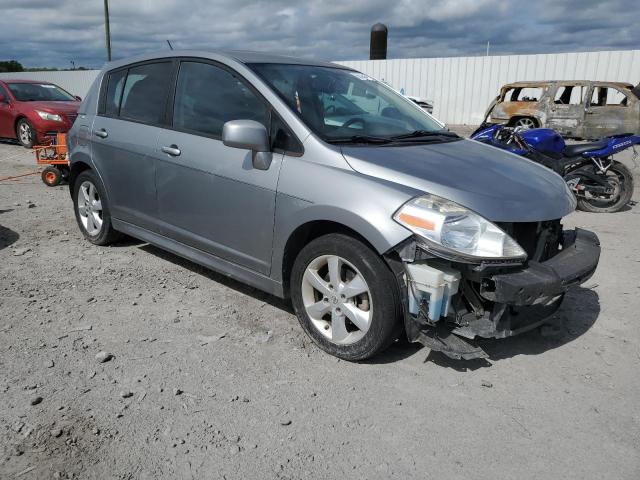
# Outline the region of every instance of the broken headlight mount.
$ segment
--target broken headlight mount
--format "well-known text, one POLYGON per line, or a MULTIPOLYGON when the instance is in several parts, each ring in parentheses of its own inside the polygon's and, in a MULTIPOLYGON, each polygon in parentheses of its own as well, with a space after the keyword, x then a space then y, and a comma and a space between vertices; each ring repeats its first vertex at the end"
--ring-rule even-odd
POLYGON ((500 338, 513 335, 536 327, 557 310, 567 289, 588 279, 595 271, 599 258, 600 248, 597 236, 584 230, 562 231, 560 222, 539 222, 534 232, 529 230, 521 240, 527 244, 533 258, 528 260, 527 253, 518 242, 501 228, 472 211, 456 203, 434 195, 426 194, 406 202, 394 215, 394 220, 414 233, 414 237, 395 248, 396 260, 389 260, 404 296, 405 328, 410 342, 418 341, 453 358, 472 359, 486 356, 485 352, 472 341, 475 337, 500 338))

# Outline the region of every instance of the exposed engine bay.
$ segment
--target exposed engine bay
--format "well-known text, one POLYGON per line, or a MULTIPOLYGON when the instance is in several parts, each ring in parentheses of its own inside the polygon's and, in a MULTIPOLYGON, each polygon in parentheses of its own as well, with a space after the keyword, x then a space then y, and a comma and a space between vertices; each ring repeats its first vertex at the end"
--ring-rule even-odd
POLYGON ((387 254, 387 259, 397 277, 403 297, 405 328, 409 341, 421 343, 452 358, 459 359, 483 358, 488 355, 475 343, 474 338, 503 338, 530 330, 542 324, 558 309, 567 290, 588 280, 594 274, 601 250, 596 234, 581 229, 563 230, 559 220, 541 222, 501 223, 500 227, 517 241, 528 254, 524 262, 497 263, 485 262, 478 264, 449 261, 438 257, 415 236, 387 254))

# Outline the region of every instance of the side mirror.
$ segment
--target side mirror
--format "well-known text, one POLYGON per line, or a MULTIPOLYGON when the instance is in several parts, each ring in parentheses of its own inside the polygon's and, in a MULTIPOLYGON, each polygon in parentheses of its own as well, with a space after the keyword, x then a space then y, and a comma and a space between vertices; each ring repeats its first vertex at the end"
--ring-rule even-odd
POLYGON ((232 148, 247 149, 252 151, 252 160, 254 168, 262 170, 267 170, 270 166, 272 159, 268 133, 264 125, 258 122, 251 120, 234 120, 226 122, 223 126, 222 135, 222 140, 224 145, 232 148))
POLYGON ((75 98, 77 101, 82 101, 82 98, 81 97, 76 95, 75 98))

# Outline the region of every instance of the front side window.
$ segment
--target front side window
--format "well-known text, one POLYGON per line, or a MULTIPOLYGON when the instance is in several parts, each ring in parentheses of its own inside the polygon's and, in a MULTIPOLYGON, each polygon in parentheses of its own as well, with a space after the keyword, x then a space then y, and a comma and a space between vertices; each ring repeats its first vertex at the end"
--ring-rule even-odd
POLYGON ((173 128, 216 137, 221 136, 224 123, 231 120, 248 119, 258 121, 267 127, 269 123, 269 111, 264 102, 240 79, 225 69, 207 63, 191 62, 182 62, 180 66, 173 110, 173 128))
MULTIPOLYGON (((124 118, 145 123, 160 123, 164 115, 168 90, 171 77, 172 64, 168 62, 147 64, 130 68, 124 86, 120 110, 120 116, 124 118)), ((114 87, 117 91, 117 82, 114 87)))
POLYGON ((56 85, 50 84, 26 83, 7 83, 8 86, 16 100, 21 102, 38 101, 76 101, 75 97, 56 85))
POLYGON ((361 73, 345 69, 319 66, 279 64, 251 64, 250 66, 288 105, 314 132, 326 141, 338 140, 347 137, 364 135, 388 138, 418 131, 436 132, 442 131, 442 127, 418 107, 387 86, 361 73))

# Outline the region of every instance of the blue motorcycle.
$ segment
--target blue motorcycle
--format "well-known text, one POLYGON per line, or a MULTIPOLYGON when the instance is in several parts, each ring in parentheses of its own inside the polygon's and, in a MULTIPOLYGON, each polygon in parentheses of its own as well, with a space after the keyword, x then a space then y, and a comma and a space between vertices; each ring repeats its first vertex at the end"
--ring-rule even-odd
POLYGON ((618 153, 628 148, 634 148, 634 164, 638 155, 634 146, 640 143, 640 136, 631 134, 618 135, 607 137, 595 142, 567 145, 561 135, 551 129, 539 128, 524 130, 496 124, 485 123, 472 134, 470 138, 526 157, 551 169, 562 176, 576 196, 579 210, 601 213, 619 211, 629 203, 633 194, 633 175, 626 166, 612 158, 613 154, 618 153))

